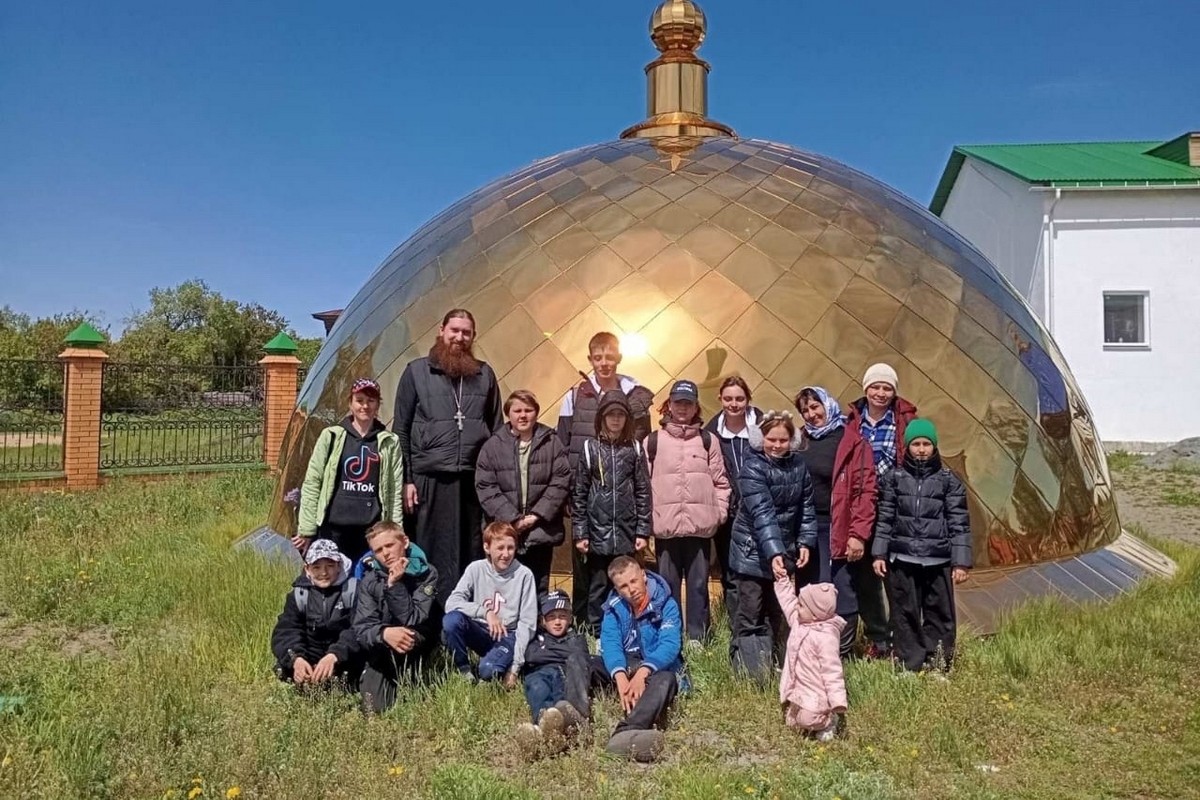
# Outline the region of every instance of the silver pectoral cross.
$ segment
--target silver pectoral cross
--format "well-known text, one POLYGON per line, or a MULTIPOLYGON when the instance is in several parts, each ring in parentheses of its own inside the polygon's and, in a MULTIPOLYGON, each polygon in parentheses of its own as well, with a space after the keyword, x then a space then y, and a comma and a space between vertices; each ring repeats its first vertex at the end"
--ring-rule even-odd
POLYGON ((465 416, 460 409, 455 412, 454 419, 456 420, 457 428, 460 432, 464 430, 464 424, 465 416))

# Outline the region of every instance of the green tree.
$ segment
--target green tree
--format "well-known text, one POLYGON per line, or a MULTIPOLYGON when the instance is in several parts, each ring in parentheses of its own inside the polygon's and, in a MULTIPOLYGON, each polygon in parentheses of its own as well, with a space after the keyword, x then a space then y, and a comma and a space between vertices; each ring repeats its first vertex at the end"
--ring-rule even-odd
POLYGON ((86 320, 107 336, 109 331, 93 315, 76 310, 47 317, 33 318, 6 305, 0 308, 0 359, 54 359, 64 348, 64 340, 69 332, 86 320))

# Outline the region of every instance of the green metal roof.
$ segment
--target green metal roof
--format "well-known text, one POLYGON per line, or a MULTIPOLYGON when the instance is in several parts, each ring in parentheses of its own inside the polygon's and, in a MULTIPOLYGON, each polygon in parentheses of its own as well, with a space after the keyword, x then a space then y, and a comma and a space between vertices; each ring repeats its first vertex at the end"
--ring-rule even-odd
POLYGON ((1200 168, 1163 157, 1162 141, 1076 143, 955 146, 930 204, 933 213, 940 215, 967 156, 983 161, 1031 184, 1058 187, 1127 185, 1177 185, 1200 184, 1200 168), (1157 149, 1157 156, 1147 153, 1157 149))

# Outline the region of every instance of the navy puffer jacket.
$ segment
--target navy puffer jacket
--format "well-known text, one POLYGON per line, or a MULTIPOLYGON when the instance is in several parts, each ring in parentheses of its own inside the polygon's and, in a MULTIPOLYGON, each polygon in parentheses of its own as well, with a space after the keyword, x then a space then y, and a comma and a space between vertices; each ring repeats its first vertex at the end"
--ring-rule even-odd
POLYGON ((793 439, 793 450, 780 458, 769 457, 762 451, 762 435, 756 425, 751 430, 751 445, 738 480, 741 497, 732 531, 730 550, 730 569, 748 577, 771 578, 770 563, 775 556, 782 555, 786 561, 794 563, 801 546, 814 550, 816 546, 817 528, 811 479, 804 461, 795 451, 800 438, 793 439))
POLYGON ((878 558, 900 555, 949 560, 954 567, 971 568, 973 561, 969 515, 965 488, 954 472, 942 466, 939 453, 935 449, 934 456, 922 463, 910 458, 884 475, 881 480, 872 556, 878 558))

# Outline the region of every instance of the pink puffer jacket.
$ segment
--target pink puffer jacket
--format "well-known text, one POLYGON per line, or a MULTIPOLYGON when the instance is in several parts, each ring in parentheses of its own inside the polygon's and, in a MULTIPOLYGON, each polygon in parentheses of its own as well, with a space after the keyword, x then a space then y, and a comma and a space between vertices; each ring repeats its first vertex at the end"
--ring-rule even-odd
POLYGON ((709 448, 705 451, 699 424, 685 425, 667 422, 657 434, 654 463, 650 465, 653 509, 653 532, 658 539, 684 536, 711 537, 728 516, 731 490, 719 441, 715 436, 711 438, 709 448))
POLYGON ((780 690, 780 700, 786 707, 786 722, 791 727, 815 732, 827 727, 835 713, 845 713, 847 706, 843 668, 839 655, 840 633, 847 622, 836 614, 836 588, 830 583, 812 584, 802 587, 798 596, 794 593, 791 579, 784 578, 774 581, 775 592, 790 628, 780 690))

